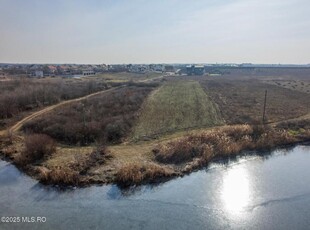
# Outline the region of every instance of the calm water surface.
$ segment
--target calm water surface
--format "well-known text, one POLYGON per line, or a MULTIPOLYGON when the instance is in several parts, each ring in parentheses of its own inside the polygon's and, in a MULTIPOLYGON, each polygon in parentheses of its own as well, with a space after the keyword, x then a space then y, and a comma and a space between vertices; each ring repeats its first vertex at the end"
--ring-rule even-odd
POLYGON ((226 164, 213 163, 207 170, 202 170, 181 178, 175 179, 157 186, 143 186, 122 192, 117 186, 94 186, 86 188, 61 191, 52 187, 42 186, 34 180, 21 173, 13 166, 0 160, 0 216, 33 217, 42 216, 47 218, 46 223, 0 223, 0 229, 162 229, 310 229, 310 146, 299 146, 288 150, 280 150, 264 156, 251 156, 241 157, 226 164))

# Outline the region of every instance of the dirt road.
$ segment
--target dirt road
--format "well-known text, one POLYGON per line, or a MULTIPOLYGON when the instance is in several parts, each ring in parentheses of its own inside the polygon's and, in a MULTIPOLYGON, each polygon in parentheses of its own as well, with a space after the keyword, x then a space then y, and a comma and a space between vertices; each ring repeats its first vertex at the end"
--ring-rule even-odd
MULTIPOLYGON (((101 91, 87 95, 82 97, 69 100, 63 101, 59 103, 45 108, 39 111, 35 112, 28 116, 24 118, 8 129, 8 133, 9 132, 16 132, 27 122, 33 119, 59 107, 73 102, 77 102, 94 96, 101 94, 107 93, 115 90, 120 88, 122 86, 118 87, 117 87, 102 91, 101 91)), ((0 131, 0 136, 6 135, 7 131, 3 130, 4 131, 0 131)))
MULTIPOLYGON (((82 97, 69 100, 63 101, 57 104, 53 105, 52 105, 41 110, 33 113, 30 115, 24 118, 11 127, 7 130, 0 131, 0 136, 3 136, 7 134, 7 132, 14 133, 12 132, 17 132, 25 123, 42 115, 61 106, 74 102, 80 101, 97 95, 102 94, 113 91, 122 87, 124 86, 120 86, 118 87, 112 88, 107 90, 101 91, 87 95, 82 97)), ((163 76, 158 76, 160 77, 156 77, 149 79, 138 81, 139 82, 149 82, 163 78, 163 76)))

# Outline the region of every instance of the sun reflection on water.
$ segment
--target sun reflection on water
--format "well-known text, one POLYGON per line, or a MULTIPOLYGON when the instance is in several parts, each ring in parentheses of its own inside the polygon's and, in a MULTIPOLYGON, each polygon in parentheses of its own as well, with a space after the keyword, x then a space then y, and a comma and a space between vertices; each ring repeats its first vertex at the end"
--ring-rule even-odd
POLYGON ((221 199, 223 203, 225 209, 231 214, 238 215, 248 204, 250 200, 250 184, 247 171, 244 167, 237 167, 236 168, 232 168, 228 170, 223 179, 221 195, 221 199))

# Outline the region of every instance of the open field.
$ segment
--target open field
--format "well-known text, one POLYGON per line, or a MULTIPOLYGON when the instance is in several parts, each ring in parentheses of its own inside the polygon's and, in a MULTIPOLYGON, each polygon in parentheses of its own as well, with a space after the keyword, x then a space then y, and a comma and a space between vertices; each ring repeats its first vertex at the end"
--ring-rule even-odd
POLYGON ((265 83, 274 85, 288 89, 305 93, 310 94, 310 79, 308 80, 267 80, 263 82, 265 83))
POLYGON ((283 88, 275 85, 267 84, 262 81, 258 80, 259 78, 248 80, 235 80, 224 78, 213 79, 209 78, 206 80, 201 81, 214 102, 219 106, 222 116, 228 124, 241 124, 246 123, 261 122, 262 118, 264 101, 264 94, 266 89, 268 93, 267 98, 266 114, 268 122, 274 122, 301 116, 308 114, 310 111, 310 95, 308 94, 283 88))
POLYGON ((207 74, 209 72, 213 73, 211 72, 221 73, 222 76, 225 77, 235 80, 246 79, 250 80, 251 79, 263 79, 282 80, 286 79, 287 80, 297 80, 295 79, 304 80, 309 80, 310 72, 310 68, 285 68, 251 67, 247 68, 225 67, 210 67, 206 70, 207 74))
POLYGON ((219 125, 222 121, 218 112, 198 82, 194 81, 178 81, 174 82, 170 82, 165 84, 160 88, 152 93, 145 102, 140 113, 139 118, 132 135, 133 139, 139 139, 143 137, 152 137, 152 136, 184 129, 219 125))

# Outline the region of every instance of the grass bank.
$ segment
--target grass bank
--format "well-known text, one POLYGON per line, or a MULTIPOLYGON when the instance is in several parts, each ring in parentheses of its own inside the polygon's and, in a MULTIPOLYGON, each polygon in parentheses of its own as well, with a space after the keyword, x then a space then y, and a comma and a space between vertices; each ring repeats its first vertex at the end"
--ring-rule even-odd
POLYGON ((200 85, 197 81, 177 81, 175 82, 170 82, 166 83, 161 87, 150 95, 143 105, 136 125, 133 130, 132 137, 135 141, 144 137, 152 137, 155 135, 191 128, 200 127, 210 127, 221 124, 223 123, 216 108, 210 100, 200 85))

